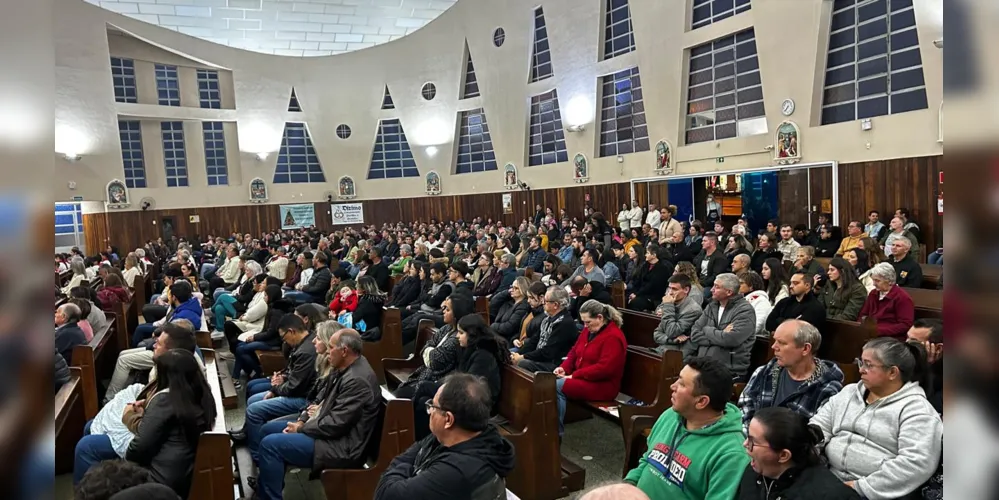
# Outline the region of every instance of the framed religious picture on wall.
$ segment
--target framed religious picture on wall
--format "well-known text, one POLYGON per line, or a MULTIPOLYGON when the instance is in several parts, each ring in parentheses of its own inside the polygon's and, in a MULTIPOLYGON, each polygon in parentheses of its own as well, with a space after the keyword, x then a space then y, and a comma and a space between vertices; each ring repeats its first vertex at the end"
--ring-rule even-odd
POLYGON ((502 206, 504 214, 513 214, 513 203, 512 194, 508 193, 502 194, 502 206))
POLYGON ((575 183, 586 183, 589 179, 588 161, 585 155, 579 152, 574 158, 573 163, 573 178, 575 183))
POLYGON ((673 173, 672 154, 672 147, 667 141, 663 140, 657 143, 655 148, 656 154, 656 162, 655 171, 657 175, 670 175, 673 173))
POLYGON ((431 195, 441 195, 441 179, 439 174, 435 171, 430 171, 426 176, 425 180, 426 182, 426 194, 431 195))
POLYGON ((249 185, 249 201, 252 203, 264 203, 268 201, 268 189, 265 181, 261 178, 257 177, 257 178, 252 179, 249 185))
POLYGON ((339 178, 338 183, 338 197, 342 200, 348 200, 356 198, 356 192, 355 183, 352 177, 346 175, 339 178))
POLYGON ((800 139, 800 130, 796 124, 792 121, 784 121, 778 126, 775 138, 774 151, 776 152, 775 157, 775 162, 780 165, 787 165, 796 163, 801 160, 800 139))
POLYGON ((125 183, 118 179, 114 179, 108 183, 106 187, 107 201, 107 208, 114 209, 120 209, 127 208, 130 204, 128 192, 125 183))
POLYGON ((509 190, 515 190, 519 185, 519 179, 517 170, 516 166, 512 163, 507 163, 504 167, 504 187, 509 190))

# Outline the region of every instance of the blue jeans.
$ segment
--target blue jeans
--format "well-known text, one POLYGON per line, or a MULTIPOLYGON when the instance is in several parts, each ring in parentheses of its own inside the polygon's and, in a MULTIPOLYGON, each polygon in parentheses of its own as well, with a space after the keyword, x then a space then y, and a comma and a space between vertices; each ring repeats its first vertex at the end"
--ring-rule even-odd
POLYGON ((268 392, 272 387, 268 378, 263 378, 249 381, 246 387, 247 408, 251 403, 261 401, 263 397, 262 394, 268 392), (253 397, 259 395, 261 396, 258 399, 253 397))
POLYGON ((255 395, 249 399, 245 419, 244 429, 247 439, 247 444, 255 461, 259 462, 258 452, 262 437, 262 428, 265 423, 277 418, 299 413, 306 407, 308 401, 304 398, 297 398, 275 397, 267 400, 263 400, 264 393, 255 395))
POLYGON ((149 304, 153 304, 162 294, 154 294, 150 297, 149 304))
POLYGON ((233 318, 237 318, 238 314, 234 306, 237 300, 233 295, 223 295, 218 297, 212 308, 215 318, 215 329, 219 331, 223 331, 226 318, 227 315, 233 318))
POLYGON ((259 473, 256 492, 263 500, 278 499, 283 498, 283 493, 286 464, 298 467, 312 468, 315 448, 315 440, 301 433, 287 434, 279 432, 267 436, 260 445, 260 450, 258 462, 259 473))
POLYGON ((234 356, 235 358, 232 375, 233 379, 238 379, 242 372, 246 372, 251 378, 254 374, 262 374, 262 368, 255 353, 256 350, 262 350, 266 351, 280 349, 263 342, 238 342, 235 347, 234 356))
POLYGON ((318 303, 318 302, 311 294, 301 291, 296 290, 294 291, 289 291, 284 294, 284 298, 297 304, 318 303))
POLYGON ((120 458, 113 448, 109 437, 105 435, 91 435, 90 430, 93 420, 86 422, 84 429, 84 436, 76 445, 74 460, 73 483, 75 486, 79 483, 90 468, 105 460, 111 460, 120 458))
POLYGON ((131 341, 131 347, 133 348, 138 347, 139 343, 146 339, 151 338, 157 327, 150 323, 143 323, 145 324, 138 325, 133 333, 131 341))
POLYGON ((562 390, 563 386, 566 381, 566 378, 560 378, 556 380, 557 398, 558 424, 558 433, 559 437, 562 437, 564 433, 564 421, 567 403, 567 399, 562 390))
POLYGON ((944 261, 944 254, 936 251, 930 253, 927 258, 928 264, 935 265, 943 265, 944 261))
POLYGON ((215 264, 206 263, 201 265, 200 272, 200 276, 206 280, 208 280, 210 276, 210 272, 213 275, 217 268, 215 264))

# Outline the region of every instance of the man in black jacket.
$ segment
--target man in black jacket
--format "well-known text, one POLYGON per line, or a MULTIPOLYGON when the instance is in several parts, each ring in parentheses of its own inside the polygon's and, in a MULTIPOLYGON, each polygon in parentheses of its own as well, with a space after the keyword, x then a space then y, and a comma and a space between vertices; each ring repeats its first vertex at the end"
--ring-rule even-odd
POLYGON ((258 460, 258 450, 261 438, 261 427, 270 420, 302 411, 307 406, 307 396, 316 376, 315 362, 317 354, 313 342, 314 334, 310 333, 304 322, 296 315, 290 314, 283 316, 277 328, 282 340, 291 347, 286 370, 281 373, 276 373, 269 379, 259 379, 249 382, 246 387, 247 401, 244 427, 242 432, 232 432, 233 439, 237 441, 245 439, 254 459, 258 460))
POLYGON ((447 377, 433 399, 427 402, 427 410, 430 415, 430 429, 433 434, 416 443, 392 461, 380 480, 374 496, 375 500, 435 500, 439 499, 464 500, 505 498, 505 477, 512 471, 514 464, 514 448, 489 422, 490 409, 492 404, 489 388, 483 380, 473 375, 456 373, 447 377))
POLYGON ((706 232, 702 239, 702 251, 693 259, 693 264, 699 275, 700 282, 704 287, 704 293, 703 302, 709 300, 711 293, 709 284, 713 284, 716 277, 720 274, 728 272, 730 265, 729 261, 722 251, 718 249, 718 239, 716 233, 712 232, 706 232))
POLYGON ((286 423, 283 429, 273 429, 261 442, 258 462, 259 470, 256 493, 262 499, 282 499, 286 465, 312 468, 315 472, 327 469, 360 468, 366 460, 365 450, 374 430, 382 400, 376 374, 362 354, 363 342, 359 333, 352 329, 342 329, 331 336, 328 357, 334 372, 321 404, 309 408, 301 413, 297 420, 286 423))
POLYGON ((322 252, 317 252, 313 260, 314 271, 307 284, 306 283, 300 291, 289 291, 285 293, 285 299, 290 300, 298 304, 309 303, 322 303, 325 299, 326 294, 330 288, 332 277, 331 271, 328 267, 328 259, 326 254, 322 252))
POLYGON ((896 276, 896 284, 901 287, 920 288, 922 284, 923 278, 922 270, 920 265, 911 254, 911 241, 906 238, 896 238, 889 249, 891 254, 888 259, 895 270, 896 276))
POLYGON ((382 260, 382 250, 378 248, 372 248, 368 255, 372 262, 365 274, 374 278, 379 289, 387 293, 391 291, 389 287, 389 279, 391 274, 388 265, 382 260))
POLYGON ((75 346, 88 343, 84 333, 78 325, 82 314, 80 309, 77 305, 70 303, 65 303, 57 308, 54 313, 55 335, 55 348, 67 362, 72 363, 72 351, 75 346))
POLYGON ((789 289, 790 295, 776 303, 766 321, 766 330, 773 333, 785 320, 794 319, 805 321, 817 328, 822 328, 826 318, 825 306, 812 292, 814 284, 813 277, 805 273, 797 273, 791 276, 789 289))
POLYGON ((526 370, 533 372, 551 372, 558 366, 574 345, 578 337, 579 333, 568 310, 570 299, 568 292, 559 287, 552 287, 546 293, 544 299, 544 311, 546 316, 542 322, 539 334, 527 338, 518 353, 511 354, 511 362, 526 370))

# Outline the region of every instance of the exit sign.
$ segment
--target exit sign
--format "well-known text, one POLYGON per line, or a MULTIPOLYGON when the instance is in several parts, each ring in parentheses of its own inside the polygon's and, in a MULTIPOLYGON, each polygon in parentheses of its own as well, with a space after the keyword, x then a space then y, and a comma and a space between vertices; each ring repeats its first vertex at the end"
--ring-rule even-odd
POLYGON ((723 157, 717 157, 716 159, 716 163, 723 163, 725 162, 725 158, 723 157))

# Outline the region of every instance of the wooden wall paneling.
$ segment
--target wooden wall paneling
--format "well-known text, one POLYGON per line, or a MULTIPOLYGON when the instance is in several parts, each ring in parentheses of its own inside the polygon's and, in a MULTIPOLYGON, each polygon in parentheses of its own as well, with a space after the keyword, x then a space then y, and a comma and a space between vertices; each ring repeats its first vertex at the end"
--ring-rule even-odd
POLYGON ((778 213, 781 224, 789 224, 793 226, 800 224, 808 224, 808 196, 809 192, 808 171, 804 169, 795 169, 793 170, 783 170, 778 173, 778 213))
POLYGON ((650 182, 648 187, 649 191, 649 200, 642 206, 647 209, 648 203, 655 203, 659 207, 668 206, 669 204, 668 181, 662 181, 650 182))
MULTIPOLYGON (((814 167, 809 169, 810 179, 810 189, 812 204, 816 209, 808 223, 810 227, 818 223, 818 215, 823 212, 822 207, 822 200, 826 199, 830 200, 830 208, 827 212, 831 214, 832 210, 832 201, 834 197, 832 185, 832 166, 814 167)), ((847 225, 848 221, 840 220, 840 224, 844 229, 847 225)), ((845 235, 845 228, 843 232, 845 235)))

